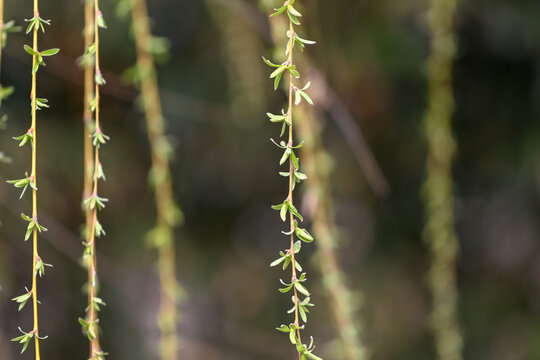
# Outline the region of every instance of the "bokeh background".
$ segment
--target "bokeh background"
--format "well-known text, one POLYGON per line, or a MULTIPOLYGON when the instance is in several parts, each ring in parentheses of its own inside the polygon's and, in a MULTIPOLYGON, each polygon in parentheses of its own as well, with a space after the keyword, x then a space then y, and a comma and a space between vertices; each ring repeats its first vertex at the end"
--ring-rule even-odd
MULTIPOLYGON (((267 266, 287 244, 279 235, 280 221, 269 205, 281 201, 287 185, 278 174, 279 151, 267 140, 280 130, 266 120, 266 111, 278 112, 285 98, 274 91, 261 55, 272 55, 268 19, 256 0, 151 0, 149 6, 155 34, 170 39, 170 54, 158 67, 164 110, 175 152, 172 166, 176 198, 187 219, 177 233, 178 275, 186 293, 181 306, 182 359, 232 360, 293 358, 295 352, 286 337, 272 329, 288 320, 289 298, 277 292, 282 271, 267 266)), ((358 163, 356 150, 345 140, 346 129, 329 110, 319 107, 325 147, 334 160, 331 180, 337 222, 341 230, 340 259, 359 308, 354 321, 364 325, 364 339, 375 360, 433 360, 435 351, 427 322, 431 298, 425 280, 430 258, 421 237, 424 220, 420 191, 423 180, 426 149, 422 120, 427 98, 425 62, 429 54, 428 0, 302 0, 305 15, 303 32, 319 43, 304 53, 329 84, 363 134, 392 190, 385 197, 375 195, 358 163)), ((540 1, 460 0, 456 19, 457 55, 454 65, 454 130, 458 146, 454 170, 456 226, 461 247, 458 266, 460 320, 465 342, 465 360, 521 360, 540 359, 540 254, 538 225, 540 180, 540 1)), ((102 32, 102 68, 108 84, 103 88, 103 128, 112 139, 103 152, 103 165, 108 176, 102 192, 111 201, 100 217, 108 235, 98 242, 103 299, 109 304, 102 312, 103 346, 112 359, 155 359, 159 333, 154 322, 159 304, 155 253, 144 240, 154 223, 153 196, 147 184, 149 150, 136 89, 125 83, 122 73, 136 62, 128 21, 116 18, 114 1, 100 2, 109 29, 102 32)), ((40 255, 55 266, 40 283, 41 333, 50 336, 42 345, 43 359, 86 359, 87 344, 76 319, 84 313, 86 299, 81 290, 86 274, 79 264, 82 247, 80 238, 83 161, 82 74, 75 61, 83 51, 83 9, 81 1, 41 1, 41 16, 53 21, 40 41, 43 48, 60 47, 62 52, 40 69, 38 93, 50 101, 51 109, 40 111, 38 169, 40 220, 50 230, 42 236, 40 255)), ((0 165, 0 360, 32 359, 32 350, 22 355, 10 339, 32 323, 28 308, 19 313, 11 298, 22 293, 30 278, 31 246, 23 241, 25 226, 19 215, 30 210, 29 197, 19 201, 17 192, 3 180, 19 178, 30 165, 29 148, 19 149, 11 137, 25 133, 29 123, 30 58, 22 49, 31 40, 22 33, 10 35, 2 63, 2 84, 15 86, 15 93, 1 107, 9 116, 8 129, 0 133, 0 148, 13 158, 12 165, 0 165)), ((302 255, 316 305, 306 331, 314 335, 321 354, 332 360, 331 344, 335 336, 317 262, 309 260, 315 251, 307 245, 302 255)), ((32 15, 31 1, 7 0, 5 17, 20 24, 32 15)))

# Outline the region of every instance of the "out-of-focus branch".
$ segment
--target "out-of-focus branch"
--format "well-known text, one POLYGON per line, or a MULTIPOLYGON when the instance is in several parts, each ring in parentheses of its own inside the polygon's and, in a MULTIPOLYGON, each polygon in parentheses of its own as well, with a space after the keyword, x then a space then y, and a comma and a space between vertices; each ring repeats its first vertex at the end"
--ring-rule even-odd
POLYGON ((322 145, 320 122, 313 109, 300 108, 297 112, 297 127, 299 135, 307 141, 303 148, 303 157, 309 178, 306 184, 305 204, 313 225, 314 234, 317 240, 317 260, 319 261, 331 313, 338 334, 339 342, 335 348, 334 357, 350 360, 364 360, 368 358, 368 352, 362 341, 363 324, 362 317, 356 315, 357 309, 353 301, 351 292, 348 286, 340 265, 336 250, 339 231, 335 223, 332 191, 329 178, 331 173, 332 160, 322 145))
POLYGON ((430 14, 431 53, 427 64, 428 68, 429 102, 424 118, 428 148, 426 167, 426 177, 422 191, 426 215, 426 222, 423 234, 424 241, 430 249, 431 261, 428 280, 432 296, 431 326, 434 335, 437 360, 462 360, 463 341, 459 326, 456 263, 459 246, 454 227, 454 207, 452 165, 456 144, 452 134, 451 121, 454 105, 452 89, 452 63, 456 49, 453 24, 456 5, 456 0, 432 0, 430 14))
POLYGON ((176 244, 174 236, 174 229, 183 223, 184 215, 174 200, 170 162, 170 146, 165 135, 165 128, 154 60, 152 52, 152 36, 146 0, 131 0, 132 25, 134 34, 137 57, 137 68, 139 73, 141 94, 151 152, 151 163, 150 178, 154 187, 156 210, 156 227, 148 234, 153 246, 157 249, 160 286, 160 309, 158 317, 158 323, 161 333, 160 355, 162 360, 178 360, 178 335, 177 331, 178 313, 177 304, 180 298, 181 287, 176 277, 176 244))

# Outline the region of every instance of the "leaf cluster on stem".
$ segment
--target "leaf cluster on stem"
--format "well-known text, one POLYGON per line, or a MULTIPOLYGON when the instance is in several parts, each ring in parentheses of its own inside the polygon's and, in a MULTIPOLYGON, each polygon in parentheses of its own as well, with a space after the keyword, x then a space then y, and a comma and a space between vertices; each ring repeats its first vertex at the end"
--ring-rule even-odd
MULTIPOLYGON (((45 267, 53 266, 44 262, 38 252, 38 234, 48 230, 38 220, 37 191, 38 193, 37 180, 37 111, 49 107, 47 99, 39 98, 36 91, 37 75, 40 66, 45 66, 44 57, 49 57, 58 53, 59 49, 55 48, 41 51, 38 50, 38 30, 45 32, 45 25, 50 25, 50 20, 46 20, 40 17, 39 13, 38 0, 34 0, 34 16, 28 20, 29 24, 25 34, 32 33, 32 46, 24 45, 24 49, 32 58, 32 75, 30 96, 31 106, 31 125, 26 133, 13 139, 19 142, 20 148, 29 143, 31 150, 31 172, 26 172, 23 178, 7 181, 15 187, 22 190, 20 198, 22 198, 30 186, 32 194, 32 215, 21 214, 22 218, 27 224, 24 240, 26 241, 32 238, 32 285, 29 291, 27 288, 25 293, 12 299, 18 304, 19 311, 23 309, 28 302, 32 301, 33 313, 33 329, 27 332, 19 329, 22 335, 11 340, 22 344, 22 353, 26 350, 32 340, 34 340, 35 348, 35 359, 40 360, 40 341, 47 336, 40 336, 38 317, 38 298, 37 277, 45 276, 45 267)), ((2 46, 5 41, 5 33, 15 29, 12 22, 7 30, 2 29, 2 46)), ((6 94, 6 89, 2 87, 2 93, 6 94)), ((3 10, 3 1, 1 6, 3 10)))
POLYGON ((86 215, 86 226, 83 256, 83 263, 87 270, 88 284, 88 301, 85 318, 79 318, 79 322, 89 341, 89 360, 103 360, 107 354, 101 350, 99 338, 99 314, 101 307, 106 305, 104 301, 98 297, 99 285, 97 272, 96 239, 105 235, 105 231, 98 219, 98 211, 105 209, 108 199, 99 195, 99 182, 104 181, 106 177, 100 159, 100 149, 111 139, 102 132, 100 120, 100 87, 107 84, 100 69, 100 28, 107 28, 101 11, 99 7, 99 0, 85 0, 85 52, 79 59, 79 63, 85 70, 85 88, 84 101, 85 107, 83 118, 85 129, 85 175, 83 207, 86 215))
POLYGON ((282 110, 280 115, 266 113, 271 122, 281 124, 280 138, 288 132, 288 140, 277 141, 270 139, 274 144, 283 151, 279 164, 288 166, 288 171, 283 171, 279 174, 288 179, 289 188, 287 196, 281 203, 271 207, 279 212, 280 217, 283 222, 289 221, 289 230, 281 232, 290 239, 289 248, 280 252, 280 257, 272 262, 271 267, 281 265, 284 271, 291 263, 291 278, 289 282, 280 279, 282 286, 279 290, 282 294, 292 292, 293 307, 287 312, 294 315, 294 321, 287 325, 281 325, 277 330, 288 334, 291 342, 296 348, 299 360, 313 359, 320 360, 321 358, 314 354, 314 346, 312 337, 309 345, 302 342, 301 333, 308 320, 309 307, 315 306, 310 302, 311 294, 305 284, 307 276, 296 259, 300 252, 302 243, 310 243, 314 240, 311 234, 305 229, 299 226, 299 222, 303 222, 303 217, 295 206, 293 193, 297 185, 309 177, 300 170, 300 159, 298 153, 304 144, 303 140, 296 146, 294 142, 293 122, 294 107, 300 105, 303 98, 307 103, 314 104, 307 92, 311 84, 309 82, 301 88, 294 83, 301 76, 293 60, 293 52, 295 47, 303 50, 306 45, 314 44, 316 42, 299 37, 295 30, 295 26, 300 25, 300 19, 303 15, 294 7, 296 0, 286 0, 270 17, 286 14, 289 20, 289 29, 286 34, 288 41, 285 52, 286 60, 281 63, 275 63, 263 57, 265 63, 274 69, 270 76, 273 80, 274 90, 278 89, 283 78, 288 78, 288 111, 282 110))

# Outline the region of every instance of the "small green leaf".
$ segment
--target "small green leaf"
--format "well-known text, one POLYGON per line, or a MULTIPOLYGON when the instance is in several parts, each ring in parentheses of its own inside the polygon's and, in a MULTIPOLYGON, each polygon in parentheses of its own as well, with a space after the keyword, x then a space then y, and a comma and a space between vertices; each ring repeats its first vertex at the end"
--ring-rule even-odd
POLYGON ((299 282, 295 282, 294 285, 297 290, 301 293, 306 296, 310 296, 310 294, 306 288, 301 284, 299 282))
POLYGON ((297 17, 302 17, 301 13, 296 10, 292 5, 288 5, 287 10, 292 14, 297 17))
POLYGON ((270 265, 270 267, 273 267, 278 265, 282 262, 285 261, 286 257, 281 257, 273 261, 270 265))
POLYGON ((278 329, 277 327, 277 330, 282 332, 286 333, 290 332, 290 328, 289 327, 285 325, 281 325, 278 329))
POLYGON ((300 21, 298 20, 297 15, 295 15, 292 11, 291 13, 291 8, 294 12, 298 13, 297 12, 293 7, 289 5, 287 9, 287 13, 288 15, 290 20, 296 25, 300 25, 300 21))
POLYGON ((283 13, 287 8, 287 6, 285 5, 277 9, 273 9, 276 11, 270 15, 270 17, 274 17, 279 15, 283 13))
POLYGON ((94 55, 96 50, 95 43, 91 43, 86 50, 83 56, 92 56, 94 55))
POLYGON ((313 241, 314 240, 312 236, 304 229, 300 228, 296 228, 296 230, 295 232, 297 237, 301 240, 307 243, 309 243, 313 241))
POLYGON ((23 189, 19 198, 20 199, 22 198, 28 187, 29 186, 37 191, 37 187, 36 187, 32 177, 28 176, 28 172, 25 173, 26 177, 25 178, 13 180, 8 180, 7 183, 14 185, 15 188, 21 188, 23 189))
POLYGON ((24 45, 24 50, 29 54, 33 56, 37 56, 39 54, 33 50, 30 46, 26 45, 24 45))
POLYGON ((40 52, 41 56, 52 56, 58 53, 61 50, 58 48, 54 48, 46 50, 40 52))
POLYGON ((302 221, 303 221, 303 218, 297 210, 294 205, 289 202, 287 203, 289 211, 298 218, 302 221))
POLYGON ((19 146, 20 147, 24 146, 27 142, 31 142, 29 143, 32 144, 33 147, 33 131, 31 128, 27 133, 18 137, 13 137, 14 140, 20 141, 19 146))
POLYGON ((296 329, 290 328, 289 334, 289 338, 292 344, 295 344, 296 342, 296 329))
POLYGON ((96 147, 100 147, 100 145, 105 144, 111 139, 107 136, 108 135, 103 134, 100 128, 96 128, 96 129, 93 135, 92 134, 93 140, 93 145, 96 147))
POLYGON ((309 95, 304 91, 303 90, 299 90, 298 92, 304 99, 306 101, 311 105, 313 105, 313 101, 309 95))
POLYGON ((40 65, 39 60, 36 58, 33 63, 32 71, 32 75, 33 74, 37 73, 38 70, 40 65))
POLYGON ((267 59, 263 56, 262 58, 263 60, 268 66, 278 68, 283 65, 277 64, 275 64, 267 59))
POLYGON ((106 24, 103 16, 101 11, 97 10, 97 22, 99 27, 102 28, 107 29, 107 25, 106 24))
POLYGON ((275 71, 271 73, 270 78, 274 78, 283 73, 287 68, 288 67, 281 65, 283 66, 278 67, 275 71))
POLYGON ((49 108, 48 101, 47 99, 43 98, 36 98, 36 108, 37 110, 41 110, 43 108, 49 108))
POLYGON ((323 359, 315 355, 310 352, 306 352, 306 356, 310 359, 315 360, 323 360, 323 359))
POLYGON ((271 208, 275 210, 279 210, 286 205, 283 203, 282 204, 274 205, 271 206, 271 208))
POLYGON ((300 75, 298 71, 297 71, 295 66, 293 65, 294 66, 289 66, 287 69, 291 74, 293 77, 298 78, 300 77, 300 75))
POLYGON ((287 148, 284 152, 279 162, 280 165, 283 165, 292 153, 292 150, 289 148, 287 148))
POLYGON ((297 171, 298 168, 299 170, 299 163, 298 159, 295 154, 294 151, 291 150, 291 158, 293 165, 297 171))
POLYGON ((95 80, 96 84, 101 85, 105 85, 106 83, 106 82, 101 72, 96 72, 95 76, 95 80))
POLYGON ((281 293, 285 293, 290 291, 295 284, 296 283, 286 284, 282 281, 280 280, 285 287, 283 288, 279 288, 279 290, 281 293))
POLYGON ((307 316, 305 311, 303 307, 301 306, 298 307, 299 313, 303 322, 306 323, 307 321, 307 316))
POLYGON ((14 301, 18 303, 19 304, 18 311, 20 311, 26 304, 31 297, 32 296, 32 292, 27 289, 27 293, 16 297, 11 299, 14 301))
POLYGON ((280 217, 284 223, 286 221, 286 217, 287 211, 288 208, 284 206, 284 207, 281 208, 280 213, 280 217))
POLYGON ((34 331, 27 333, 23 331, 19 328, 19 331, 24 335, 11 339, 11 341, 18 342, 21 344, 23 344, 23 347, 21 353, 25 353, 24 352, 27 348, 31 340, 34 336, 35 332, 34 331))

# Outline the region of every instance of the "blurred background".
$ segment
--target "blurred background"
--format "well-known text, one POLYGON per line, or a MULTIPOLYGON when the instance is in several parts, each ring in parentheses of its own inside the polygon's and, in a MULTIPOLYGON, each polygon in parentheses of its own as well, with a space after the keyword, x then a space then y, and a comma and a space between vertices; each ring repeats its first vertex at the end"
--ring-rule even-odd
MULTIPOLYGON (((176 200, 186 215, 185 225, 177 231, 178 276, 186 292, 181 307, 181 359, 294 359, 295 348, 273 328, 289 321, 290 298, 276 291, 285 273, 268 265, 288 243, 279 233, 282 224, 270 205, 282 201, 288 184, 278 174, 280 152, 267 139, 279 136, 279 128, 267 121, 266 111, 278 113, 286 98, 274 90, 260 55, 272 57, 270 29, 263 7, 256 0, 151 0, 149 6, 154 34, 170 40, 170 52, 157 67, 164 111, 175 152, 172 167, 176 200)), ((420 198, 426 153, 422 121, 427 99, 425 62, 429 54, 428 0, 303 0, 303 36, 319 42, 304 53, 335 95, 316 106, 324 146, 333 159, 330 176, 337 225, 340 230, 339 258, 356 304, 355 322, 363 325, 363 340, 375 360, 433 360, 434 346, 428 323, 430 296, 425 280, 430 258, 421 236, 425 216, 420 198), (386 196, 376 195, 357 160, 367 150, 350 145, 350 127, 359 126, 363 135, 391 189, 386 196)), ((533 0, 459 0, 456 20, 457 52, 453 74, 456 105, 453 124, 458 150, 454 168, 456 226, 461 248, 458 264, 459 305, 465 360, 523 360, 540 358, 540 230, 538 225, 540 180, 540 2, 533 0)), ((144 240, 155 221, 153 196, 148 184, 149 148, 136 88, 125 83, 123 73, 136 62, 128 21, 117 19, 114 1, 100 2, 109 29, 102 32, 102 69, 107 80, 102 97, 103 131, 112 138, 101 154, 107 177, 102 194, 111 200, 100 216, 108 235, 98 241, 102 297, 109 305, 101 312, 102 344, 112 359, 155 359, 159 336, 155 321, 159 304, 156 255, 144 240)), ((40 14, 53 23, 40 38, 41 48, 62 48, 39 72, 38 96, 48 98, 52 108, 39 112, 38 174, 40 222, 50 230, 41 236, 40 255, 54 266, 39 283, 41 333, 50 337, 42 344, 43 359, 85 359, 88 346, 76 318, 83 316, 86 300, 82 288, 86 275, 79 262, 83 249, 80 238, 83 172, 82 73, 75 61, 83 53, 83 8, 81 0, 41 1, 40 14)), ((28 197, 18 201, 18 193, 3 180, 18 178, 30 167, 30 148, 20 148, 10 138, 25 133, 30 123, 29 94, 31 59, 22 48, 31 38, 21 33, 10 35, 2 61, 2 85, 15 87, 15 93, 4 103, 1 111, 9 116, 7 131, 0 132, 0 149, 13 159, 12 165, 0 164, 0 359, 32 359, 32 350, 20 356, 18 346, 8 341, 32 323, 29 309, 19 312, 10 299, 23 293, 31 278, 31 247, 24 240, 25 225, 19 214, 32 208, 28 197)), ((331 360, 335 336, 317 262, 313 260, 314 246, 306 246, 301 256, 315 304, 306 333, 315 337, 319 355, 331 360)), ((21 24, 32 15, 31 1, 6 0, 5 18, 21 24)))

